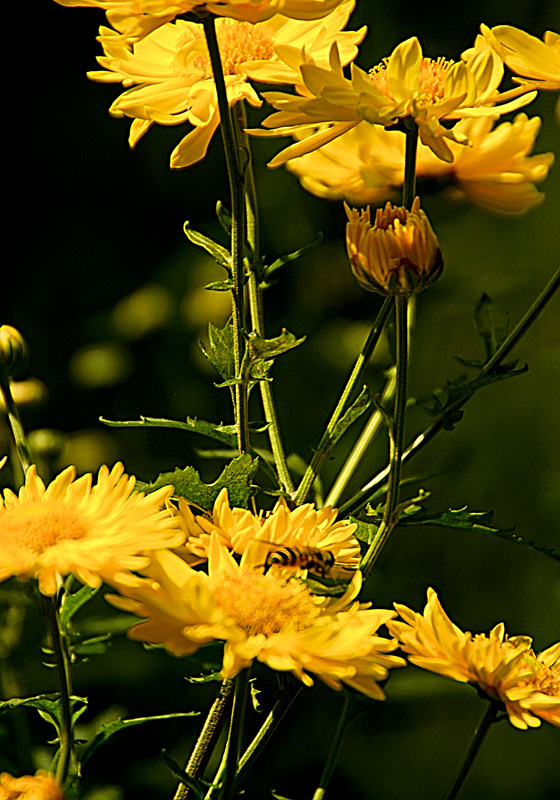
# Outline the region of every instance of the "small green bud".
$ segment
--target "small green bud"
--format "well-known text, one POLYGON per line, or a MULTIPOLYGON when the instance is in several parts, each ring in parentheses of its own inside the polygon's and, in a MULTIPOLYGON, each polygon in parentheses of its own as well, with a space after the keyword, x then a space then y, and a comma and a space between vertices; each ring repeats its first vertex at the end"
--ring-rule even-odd
POLYGON ((9 325, 2 325, 0 328, 0 379, 4 380, 11 377, 14 377, 23 372, 26 366, 28 358, 28 351, 26 343, 19 331, 9 325))

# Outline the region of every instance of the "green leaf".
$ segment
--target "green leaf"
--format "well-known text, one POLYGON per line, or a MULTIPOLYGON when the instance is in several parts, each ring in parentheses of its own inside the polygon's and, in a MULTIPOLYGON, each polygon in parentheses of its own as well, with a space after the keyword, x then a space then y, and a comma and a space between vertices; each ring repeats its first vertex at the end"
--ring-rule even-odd
POLYGON ((220 200, 216 205, 216 213, 218 220, 224 231, 225 231, 229 238, 231 238, 231 234, 232 222, 231 215, 229 211, 220 200))
POLYGON ((500 310, 493 302, 488 294, 484 293, 479 300, 474 309, 474 319, 477 330, 483 340, 485 349, 486 360, 490 359, 501 345, 507 336, 509 325, 508 315, 500 310))
POLYGON ((162 749, 161 754, 162 758, 176 779, 189 788, 199 800, 203 800, 206 793, 206 791, 202 783, 195 778, 188 775, 177 763, 177 762, 168 755, 165 749, 162 749))
POLYGON ((215 281, 208 284, 204 286, 205 290, 219 291, 220 292, 231 291, 233 288, 233 280, 226 280, 224 281, 215 281))
MULTIPOLYGON (((0 714, 8 710, 19 707, 29 707, 36 708, 41 717, 46 721, 53 725, 59 734, 62 724, 62 713, 61 700, 59 695, 51 694, 45 694, 32 697, 24 698, 14 698, 0 702, 0 714)), ((87 708, 87 698, 72 696, 70 699, 72 711, 72 722, 75 722, 87 708)))
POLYGON ((191 243, 207 251, 218 264, 226 269, 231 275, 231 257, 228 250, 205 235, 192 229, 188 221, 184 223, 183 231, 191 243))
POLYGON ((281 256, 270 265, 262 267, 262 275, 261 288, 267 288, 276 282, 272 279, 276 272, 292 261, 310 252, 318 247, 323 242, 323 235, 319 234, 317 240, 291 253, 281 256))
POLYGON ((235 426, 216 424, 194 417, 187 417, 185 421, 178 421, 159 418, 154 418, 141 416, 139 420, 125 421, 113 421, 100 417, 101 422, 111 427, 142 427, 173 428, 201 434, 237 449, 237 438, 235 426))
POLYGON ((181 712, 176 713, 124 720, 120 719, 107 723, 103 723, 100 727, 92 741, 88 744, 82 755, 81 760, 82 764, 85 764, 97 749, 108 741, 113 736, 120 731, 128 729, 148 722, 186 717, 198 716, 199 712, 181 712))
POLYGON ((98 593, 101 587, 94 588, 87 586, 82 586, 80 589, 72 593, 66 593, 63 597, 60 614, 60 619, 63 631, 69 634, 73 616, 98 593))
POLYGON ((222 676, 221 671, 216 671, 204 674, 197 676, 189 676, 184 678, 187 682, 196 684, 199 683, 206 683, 219 681, 220 683, 223 679, 222 676))
POLYGON ((196 469, 190 465, 183 469, 177 468, 172 472, 161 473, 153 483, 145 484, 140 484, 143 491, 150 492, 167 485, 174 485, 175 495, 180 496, 206 510, 211 510, 218 495, 223 488, 227 488, 230 506, 234 507, 247 508, 249 500, 255 489, 251 482, 256 472, 258 465, 258 459, 254 459, 248 454, 242 454, 234 458, 224 469, 216 481, 211 484, 207 484, 202 481, 196 469))
POLYGON ((366 410, 371 403, 371 398, 368 387, 364 385, 362 390, 359 396, 345 412, 335 426, 330 436, 330 441, 332 447, 341 437, 352 423, 366 410))
POLYGON ((523 546, 548 556, 560 562, 560 554, 555 549, 523 538, 512 533, 510 529, 501 529, 490 525, 493 518, 493 511, 473 512, 466 507, 459 509, 451 509, 432 513, 421 507, 417 507, 401 514, 398 525, 432 525, 470 531, 498 537, 523 546))
POLYGON ((349 521, 357 525, 353 535, 361 542, 368 546, 371 544, 377 532, 379 525, 365 522, 355 517, 350 516, 349 521))
POLYGON ((226 323, 223 329, 220 329, 210 323, 208 327, 209 342, 208 347, 199 341, 199 345, 205 357, 211 365, 226 382, 235 380, 234 353, 233 330, 233 325, 231 317, 226 323))
POLYGON ((248 354, 252 365, 261 360, 269 360, 275 358, 283 353, 296 347, 304 342, 306 337, 299 338, 298 340, 296 336, 283 328, 279 336, 269 339, 265 339, 254 333, 249 335, 248 344, 248 354))

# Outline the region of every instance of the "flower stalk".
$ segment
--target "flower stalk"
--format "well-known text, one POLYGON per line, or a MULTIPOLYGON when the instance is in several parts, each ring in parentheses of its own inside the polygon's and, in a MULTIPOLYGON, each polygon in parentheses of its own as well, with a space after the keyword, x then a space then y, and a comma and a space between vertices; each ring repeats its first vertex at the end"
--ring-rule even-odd
POLYGON ((338 721, 337 727, 321 777, 318 786, 313 795, 312 800, 324 800, 325 795, 336 766, 340 752, 348 720, 348 715, 351 699, 350 693, 345 692, 343 706, 338 721))
POLYGON ((3 397, 8 419, 16 450, 23 472, 24 477, 31 464, 31 459, 28 445, 26 437, 17 406, 12 395, 9 377, 0 379, 0 392, 3 397))
POLYGON ((491 726, 496 720, 498 714, 501 707, 501 703, 491 700, 478 726, 475 731, 463 762, 451 786, 444 796, 443 800, 455 800, 479 751, 489 731, 491 726))
POLYGON ((341 396, 333 412, 325 431, 297 490, 294 500, 297 506, 304 503, 310 490, 326 459, 334 443, 332 439, 334 431, 344 412, 349 399, 359 381, 380 337, 392 306, 392 298, 386 297, 379 311, 360 354, 357 359, 341 396))
POLYGON ((71 698, 72 692, 69 657, 60 628, 60 619, 55 598, 41 595, 41 607, 47 630, 49 641, 53 651, 59 688, 61 709, 59 736, 59 749, 56 759, 56 768, 55 777, 59 785, 64 785, 69 775, 70 770, 75 761, 72 722, 71 698))
POLYGON ((215 17, 211 15, 202 18, 212 68, 220 115, 221 130, 229 182, 231 201, 231 257, 232 279, 232 319, 233 323, 234 363, 236 382, 234 387, 235 413, 239 453, 249 452, 248 386, 246 381, 241 378, 241 367, 245 345, 244 316, 244 286, 245 282, 244 265, 246 233, 245 198, 245 167, 240 163, 239 150, 229 104, 215 26, 215 17))
MULTIPOLYGON (((360 566, 365 578, 375 563, 395 526, 398 521, 397 509, 399 501, 405 426, 406 408, 408 388, 408 363, 409 357, 408 338, 408 311, 409 297, 405 294, 396 294, 395 299, 396 325, 396 378, 394 412, 390 441, 389 470, 387 493, 383 518, 379 528, 360 566)), ((412 120, 406 131, 405 163, 403 193, 403 206, 410 210, 415 196, 415 183, 418 136, 418 128, 412 120)))

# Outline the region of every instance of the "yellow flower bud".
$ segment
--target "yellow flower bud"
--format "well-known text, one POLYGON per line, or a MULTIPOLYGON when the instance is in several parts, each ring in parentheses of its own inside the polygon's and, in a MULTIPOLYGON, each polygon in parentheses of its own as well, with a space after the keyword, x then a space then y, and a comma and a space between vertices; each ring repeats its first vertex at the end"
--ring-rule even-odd
POLYGON ((13 327, 9 325, 2 325, 0 328, 0 379, 3 380, 14 376, 23 371, 26 365, 28 356, 27 346, 21 334, 13 327))
POLYGON ((347 225, 347 249, 353 272, 362 288, 386 295, 408 295, 421 291, 439 277, 444 266, 438 240, 425 213, 420 208, 420 202, 417 196, 410 211, 403 207, 396 207, 389 203, 382 209, 377 209, 373 227, 371 223, 370 207, 359 211, 345 205, 349 221, 347 225))

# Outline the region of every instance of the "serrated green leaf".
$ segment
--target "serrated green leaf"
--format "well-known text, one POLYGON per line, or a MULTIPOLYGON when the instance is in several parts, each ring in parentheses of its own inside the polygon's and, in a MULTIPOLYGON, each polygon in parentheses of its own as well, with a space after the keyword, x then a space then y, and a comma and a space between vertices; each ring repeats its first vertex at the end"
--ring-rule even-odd
POLYGON ((113 421, 100 417, 101 422, 111 427, 150 427, 173 428, 201 434, 237 449, 237 438, 235 426, 231 425, 224 425, 212 423, 195 417, 187 417, 185 421, 180 421, 147 417, 141 416, 139 420, 125 421, 113 421))
POLYGON ((233 325, 231 317, 226 323, 222 329, 220 329, 210 323, 208 327, 209 342, 208 347, 199 341, 199 345, 205 357, 211 365, 226 382, 235 381, 234 353, 233 325))
POLYGON ((315 249, 323 242, 323 235, 319 234, 317 240, 291 253, 281 256, 268 266, 264 266, 262 270, 262 275, 261 288, 267 288, 272 285, 275 281, 271 280, 274 274, 283 267, 289 263, 315 249))
POLYGON ((165 485, 173 485, 176 495, 180 496, 206 510, 211 510, 218 495, 223 488, 227 488, 230 506, 235 507, 246 508, 255 488, 251 483, 258 466, 258 459, 254 459, 248 454, 242 454, 234 458, 224 469, 216 481, 211 484, 207 484, 202 481, 196 468, 189 466, 183 469, 177 468, 172 472, 161 473, 153 483, 142 485, 143 490, 147 492, 154 491, 165 485))
POLYGON ((362 390, 359 396, 345 412, 333 429, 330 438, 331 445, 333 445, 338 441, 348 428, 368 407, 371 403, 371 397, 368 387, 364 385, 362 390))
POLYGON ((220 683, 223 679, 222 676, 221 671, 217 671, 209 673, 198 676, 189 676, 184 678, 187 682, 196 684, 199 683, 206 683, 219 681, 220 683))
POLYGON ((487 535, 496 536, 539 552, 560 562, 560 554, 555 549, 523 538, 512 533, 510 529, 502 529, 494 527, 489 524, 493 518, 493 511, 473 512, 466 507, 459 509, 449 509, 438 512, 429 512, 423 508, 404 513, 399 520, 399 525, 430 525, 441 526, 454 529, 469 530, 487 535))
MULTIPOLYGON (((0 701, 0 714, 17 707, 29 707, 36 708, 40 716, 46 721, 53 725, 59 734, 62 724, 62 712, 60 695, 52 694, 45 694, 32 697, 24 698, 13 698, 4 701, 0 701)), ((72 696, 70 700, 72 711, 72 721, 75 722, 87 708, 87 698, 72 696)))
POLYGON ((184 223, 183 231, 191 243, 207 251, 218 264, 224 268, 231 274, 231 257, 228 250, 205 235, 192 229, 188 221, 184 223))
POLYGON ((113 736, 120 731, 148 722, 187 717, 198 716, 199 712, 178 712, 176 713, 124 720, 122 719, 112 721, 108 723, 102 723, 94 738, 87 746, 82 755, 81 760, 82 764, 85 764, 97 749, 108 741, 113 736))
POLYGON ((68 632, 71 626, 71 622, 74 615, 98 593, 101 587, 94 588, 87 586, 82 586, 80 589, 72 593, 66 593, 63 598, 60 613, 60 620, 62 625, 63 631, 68 632))
POLYGON ((357 526, 353 534, 358 540, 368 546, 371 544, 380 525, 371 523, 365 522, 355 517, 350 516, 349 520, 357 526))
POLYGON ((501 345, 507 336, 509 325, 508 316, 497 307, 485 292, 476 304, 474 311, 475 326, 484 343, 486 360, 490 359, 501 345))
POLYGON ((270 360, 295 347, 303 343, 306 337, 298 338, 284 328, 279 336, 268 339, 263 338, 254 333, 250 334, 248 341, 248 354, 253 366, 259 360, 270 360))

